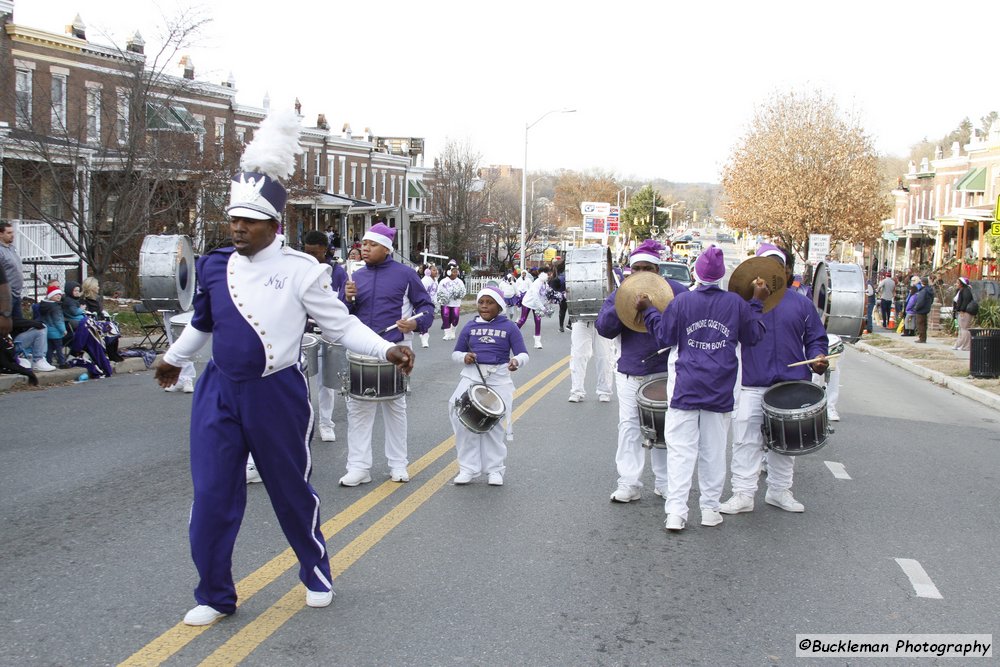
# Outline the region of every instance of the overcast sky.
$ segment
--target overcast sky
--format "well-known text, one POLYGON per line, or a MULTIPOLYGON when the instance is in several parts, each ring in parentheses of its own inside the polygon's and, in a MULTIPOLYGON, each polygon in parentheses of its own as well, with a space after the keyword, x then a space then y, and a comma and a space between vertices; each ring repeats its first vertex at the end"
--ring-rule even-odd
POLYGON ((192 54, 198 78, 217 82, 234 73, 240 102, 259 106, 268 92, 274 107, 300 99, 307 125, 323 112, 336 130, 348 121, 356 133, 369 126, 375 134, 425 137, 429 164, 449 139, 467 141, 482 155, 483 164, 523 164, 524 127, 552 109, 575 108, 575 113, 550 115, 529 131, 528 169, 603 169, 624 177, 715 182, 731 148, 745 132, 756 108, 777 91, 819 89, 835 97, 845 113, 855 113, 882 153, 904 155, 918 139, 942 137, 968 115, 978 127, 980 117, 1000 107, 990 26, 1000 25, 1000 1, 951 6, 937 2, 843 1, 837 3, 621 0, 468 2, 392 0, 349 3, 216 1, 184 6, 171 0, 15 0, 15 23, 60 33, 78 12, 88 27, 88 39, 104 43, 106 32, 122 43, 138 28, 150 51, 162 31, 162 16, 177 16, 180 7, 192 7, 211 20, 192 54))

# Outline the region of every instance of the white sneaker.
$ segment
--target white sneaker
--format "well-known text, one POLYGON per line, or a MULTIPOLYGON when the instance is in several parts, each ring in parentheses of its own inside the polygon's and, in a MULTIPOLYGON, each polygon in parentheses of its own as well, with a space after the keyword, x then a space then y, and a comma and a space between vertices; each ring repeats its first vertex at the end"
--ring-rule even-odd
POLYGON ((537 349, 543 349, 542 343, 541 340, 541 336, 534 336, 534 348, 537 349))
POLYGON ((702 518, 701 523, 702 526, 717 526, 723 522, 723 517, 721 513, 714 510, 702 508, 701 513, 702 518))
POLYGON ((16 360, 19 366, 25 369, 33 369, 33 365, 31 361, 23 357, 18 356, 16 360))
POLYGON ((354 487, 360 484, 366 484, 371 482, 371 477, 368 470, 349 470, 346 475, 339 480, 339 485, 347 487, 354 487))
POLYGON ((453 484, 458 485, 464 485, 469 484, 473 480, 476 475, 471 474, 466 472, 460 472, 453 480, 453 484))
POLYGON ((673 514, 668 514, 665 521, 665 529, 671 531, 679 531, 684 529, 686 522, 679 515, 673 514))
POLYGON ((568 402, 577 403, 582 402, 584 398, 584 395, 576 392, 572 392, 568 398, 568 402))
POLYGON ((174 384, 168 387, 164 388, 164 392, 175 393, 183 391, 183 383, 179 381, 174 384))
POLYGON ((627 484, 619 484, 615 492, 611 494, 610 499, 612 502, 623 503, 628 503, 632 501, 639 500, 641 497, 641 492, 638 486, 635 486, 627 484))
MULTIPOLYGON (((43 358, 36 360, 28 366, 34 371, 41 372, 48 372, 57 370, 58 369, 43 358)), ((23 362, 21 365, 24 366, 23 362)))
POLYGON ((307 590, 306 597, 306 605, 315 608, 321 608, 329 606, 332 602, 334 595, 333 590, 320 592, 307 590))
POLYGON ((259 483, 263 481, 254 463, 248 462, 246 466, 246 483, 248 484, 255 483, 259 483))
POLYGON ((395 468, 391 469, 391 476, 390 474, 391 481, 401 483, 406 483, 410 481, 407 469, 405 467, 401 468, 395 468))
POLYGON ((754 498, 747 494, 735 492, 731 498, 725 502, 721 504, 718 511, 724 514, 736 514, 746 512, 752 512, 754 508, 754 498))
POLYGON ((183 619, 183 623, 190 626, 203 626, 210 625, 220 619, 228 615, 217 610, 207 605, 198 605, 187 612, 183 619))
POLYGON ((607 403, 611 401, 611 396, 606 394, 599 394, 598 397, 599 402, 603 403, 607 403))
POLYGON ((795 499, 789 488, 782 491, 774 492, 768 490, 765 496, 765 503, 778 507, 783 510, 790 512, 804 512, 804 505, 795 499))
POLYGON ((326 442, 336 442, 336 437, 334 427, 331 425, 325 425, 321 424, 319 428, 319 432, 321 441, 326 442))
POLYGON ((828 409, 828 417, 829 421, 840 421, 839 413, 834 409, 828 409))
POLYGON ((667 496, 667 488, 664 486, 658 486, 654 488, 654 494, 659 497, 665 499, 667 496))
POLYGON ((493 472, 488 474, 488 485, 495 486, 502 486, 504 483, 503 474, 499 472, 493 472))
POLYGON ((194 393, 194 381, 187 378, 182 384, 182 393, 194 393))

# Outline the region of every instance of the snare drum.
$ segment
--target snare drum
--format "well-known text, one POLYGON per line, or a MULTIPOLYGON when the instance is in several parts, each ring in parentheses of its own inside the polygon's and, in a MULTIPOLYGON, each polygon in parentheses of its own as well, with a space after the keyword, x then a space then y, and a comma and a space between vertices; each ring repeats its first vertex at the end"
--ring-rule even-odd
POLYGON ((455 402, 455 407, 458 419, 466 428, 475 433, 485 433, 491 430, 505 414, 506 407, 501 395, 491 388, 484 384, 477 383, 470 386, 455 402))
POLYGON ((302 338, 300 357, 303 371, 307 377, 314 377, 319 371, 319 354, 321 339, 313 334, 304 334, 302 338))
POLYGON ((782 455, 795 456, 810 453, 819 449, 826 444, 828 437, 827 403, 824 389, 816 384, 804 381, 791 381, 776 384, 767 390, 762 397, 763 422, 761 427, 766 448, 782 455))
POLYGON ((400 397, 405 393, 407 388, 406 377, 395 365, 389 362, 384 362, 376 358, 347 351, 346 356, 348 369, 344 375, 343 386, 344 391, 352 398, 360 400, 378 401, 389 400, 400 397))
POLYGON ((647 448, 654 448, 665 449, 666 445, 664 433, 664 425, 666 413, 668 408, 667 395, 667 377, 659 377, 647 381, 640 385, 637 392, 637 401, 639 416, 639 427, 644 440, 643 446, 647 448))
POLYGON ((346 358, 343 344, 321 340, 320 347, 320 367, 323 387, 330 389, 341 388, 346 370, 346 358))

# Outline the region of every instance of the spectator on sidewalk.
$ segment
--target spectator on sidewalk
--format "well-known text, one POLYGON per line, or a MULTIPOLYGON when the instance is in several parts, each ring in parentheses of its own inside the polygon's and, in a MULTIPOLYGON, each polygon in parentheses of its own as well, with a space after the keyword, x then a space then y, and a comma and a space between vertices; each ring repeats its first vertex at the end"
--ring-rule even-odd
POLYGON ((83 303, 84 310, 94 323, 96 329, 102 334, 103 342, 107 356, 111 361, 118 362, 125 360, 118 351, 120 339, 120 330, 117 324, 103 306, 103 300, 100 294, 100 286, 96 278, 90 276, 82 283, 83 303))
POLYGON ((959 335, 953 349, 967 351, 971 350, 971 335, 969 329, 973 322, 974 318, 967 310, 974 299, 968 279, 960 276, 957 280, 957 291, 953 300, 953 310, 958 321, 959 335))
POLYGON ((14 238, 14 231, 12 223, 3 220, 0 224, 0 268, 4 273, 9 287, 12 309, 12 313, 20 313, 22 301, 23 277, 24 272, 22 262, 13 244, 14 238))
POLYGON ((903 272, 898 272, 895 277, 896 285, 894 292, 894 302, 896 317, 900 320, 905 317, 905 307, 909 294, 909 286, 910 282, 903 272))
POLYGON ((12 301, 11 292, 4 267, 0 264, 0 336, 5 336, 11 333, 12 327, 12 301))
POLYGON ((879 298, 880 314, 883 328, 888 328, 890 315, 890 311, 893 301, 895 289, 895 283, 890 274, 887 273, 878 284, 876 288, 876 292, 879 298))
POLYGON ((915 284, 909 287, 909 292, 904 309, 903 328, 902 336, 914 336, 916 331, 916 317, 913 309, 916 302, 917 288, 915 284))
POLYGON ((48 350, 45 358, 50 365, 55 358, 58 368, 67 365, 63 349, 63 340, 68 333, 61 303, 64 291, 56 285, 50 285, 45 298, 38 304, 43 324, 47 327, 48 350))
POLYGON ((918 279, 916 299, 913 308, 914 313, 916 317, 916 327, 917 343, 927 343, 927 338, 928 316, 932 309, 935 296, 934 290, 929 281, 925 285, 924 281, 918 279))
POLYGON ((875 291, 872 279, 870 278, 866 280, 865 289, 866 300, 865 305, 865 311, 866 315, 865 324, 866 331, 870 333, 874 331, 873 322, 873 312, 876 304, 875 291))

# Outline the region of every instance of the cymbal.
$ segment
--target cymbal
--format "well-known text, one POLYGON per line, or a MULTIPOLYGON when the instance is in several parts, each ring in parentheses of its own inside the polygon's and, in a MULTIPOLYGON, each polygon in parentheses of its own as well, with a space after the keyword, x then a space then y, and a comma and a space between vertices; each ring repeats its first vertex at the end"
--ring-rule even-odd
POLYGON ((771 257, 752 257, 741 262, 733 271, 728 284, 729 291, 738 293, 748 302, 753 296, 755 280, 759 277, 763 279, 771 293, 763 303, 763 312, 769 312, 781 301, 787 288, 787 281, 784 266, 771 257))
POLYGON ((668 282, 656 272, 644 271, 631 274, 624 279, 617 290, 615 298, 615 310, 622 323, 631 330, 643 333, 647 332, 642 316, 636 311, 635 304, 639 294, 643 293, 648 295, 653 306, 662 312, 674 297, 672 289, 668 282))

